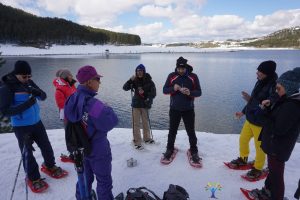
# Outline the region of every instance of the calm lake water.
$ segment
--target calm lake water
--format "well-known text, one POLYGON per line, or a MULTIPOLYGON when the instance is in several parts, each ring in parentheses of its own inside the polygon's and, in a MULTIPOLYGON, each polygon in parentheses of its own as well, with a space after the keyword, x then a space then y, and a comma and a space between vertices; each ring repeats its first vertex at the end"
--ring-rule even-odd
MULTIPOLYGON (((256 81, 256 71, 258 64, 265 60, 273 60, 277 62, 277 71, 279 75, 289 69, 300 66, 300 50, 252 50, 250 51, 222 52, 204 53, 156 53, 134 54, 124 54, 110 55, 108 59, 102 56, 91 55, 77 56, 64 56, 14 57, 4 57, 7 63, 0 70, 0 75, 2 76, 13 69, 14 62, 19 59, 27 60, 32 67, 33 73, 33 79, 48 95, 47 101, 40 102, 42 119, 47 129, 62 128, 63 126, 58 117, 58 110, 55 103, 54 96, 54 88, 52 84, 56 71, 61 68, 68 68, 74 75, 82 65, 92 65, 96 67, 99 73, 103 75, 101 88, 97 97, 108 104, 113 107, 119 118, 119 127, 127 128, 131 127, 131 109, 130 105, 131 99, 130 91, 126 92, 122 90, 123 85, 134 73, 135 67, 142 62, 146 67, 146 71, 150 73, 157 88, 157 96, 154 101, 150 114, 152 129, 168 129, 168 124, 169 96, 162 94, 162 87, 169 73, 174 71, 176 60, 180 55, 188 59, 188 63, 194 67, 194 73, 198 74, 203 93, 201 97, 195 100, 196 121, 195 126, 197 131, 201 131, 217 133, 239 133, 244 120, 236 120, 234 117, 234 112, 242 110, 245 103, 241 96, 241 91, 244 90, 250 93, 256 81)), ((182 123, 180 128, 183 128, 182 123)))

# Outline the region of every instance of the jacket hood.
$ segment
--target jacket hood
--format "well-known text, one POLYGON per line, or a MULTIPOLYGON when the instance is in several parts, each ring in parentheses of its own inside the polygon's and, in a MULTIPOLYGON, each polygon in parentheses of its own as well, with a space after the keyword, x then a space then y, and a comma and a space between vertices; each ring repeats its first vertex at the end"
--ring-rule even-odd
POLYGON ((77 122, 81 120, 85 112, 84 107, 86 104, 88 99, 89 99, 95 96, 97 93, 93 91, 82 85, 79 85, 76 92, 69 97, 66 102, 64 108, 65 116, 69 121, 73 122, 77 122))
POLYGON ((53 81, 53 83, 54 87, 59 88, 57 87, 64 86, 68 85, 66 81, 64 79, 60 78, 55 78, 53 81))
POLYGON ((7 84, 10 85, 16 84, 17 83, 21 83, 16 77, 14 74, 10 73, 8 74, 7 74, 2 77, 2 81, 7 84))
POLYGON ((298 93, 300 92, 296 93, 290 96, 289 98, 295 100, 299 101, 300 104, 300 93, 298 93))

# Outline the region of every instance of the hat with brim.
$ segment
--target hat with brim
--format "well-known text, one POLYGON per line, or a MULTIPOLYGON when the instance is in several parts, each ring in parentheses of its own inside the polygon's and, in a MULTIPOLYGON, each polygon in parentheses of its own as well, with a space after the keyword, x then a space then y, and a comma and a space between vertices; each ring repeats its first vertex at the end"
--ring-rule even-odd
POLYGON ((100 78, 103 77, 103 76, 97 73, 96 69, 92 66, 87 65, 89 66, 84 66, 79 69, 77 73, 76 77, 80 84, 82 84, 88 81, 89 80, 96 78, 100 78))

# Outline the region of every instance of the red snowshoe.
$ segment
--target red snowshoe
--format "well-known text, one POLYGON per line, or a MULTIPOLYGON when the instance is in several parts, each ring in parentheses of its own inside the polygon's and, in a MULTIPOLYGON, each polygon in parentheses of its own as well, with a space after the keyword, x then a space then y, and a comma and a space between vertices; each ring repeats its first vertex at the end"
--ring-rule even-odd
POLYGON ((243 159, 239 157, 240 158, 235 159, 230 162, 224 162, 225 166, 226 166, 231 169, 238 170, 249 170, 253 167, 254 163, 254 161, 252 161, 248 162, 243 159))
POLYGON ((251 190, 243 189, 245 188, 240 188, 241 191, 246 198, 248 200, 256 200, 256 198, 257 197, 253 196, 252 197, 251 190))
POLYGON ((267 168, 262 170, 260 175, 257 177, 253 177, 249 176, 249 172, 245 174, 241 175, 242 178, 246 180, 251 182, 255 182, 263 179, 266 178, 269 172, 269 171, 267 168))
POLYGON ((32 192, 37 193, 41 193, 45 191, 50 186, 43 180, 45 179, 39 179, 35 181, 32 181, 28 179, 26 179, 27 184, 31 190, 32 192))
POLYGON ((62 162, 74 163, 74 159, 70 156, 63 154, 61 154, 60 159, 62 162))
POLYGON ((41 169, 41 171, 53 178, 58 179, 62 178, 68 175, 68 172, 59 167, 55 166, 55 165, 51 168, 46 167, 44 164, 42 164, 41 169))
POLYGON ((245 197, 249 200, 269 200, 271 199, 271 195, 270 191, 268 191, 263 188, 261 190, 257 189, 249 190, 242 188, 240 188, 241 191, 245 197))
POLYGON ((199 154, 192 155, 190 151, 190 149, 188 149, 187 154, 188 159, 189 163, 192 167, 199 168, 203 167, 202 166, 202 159, 197 155, 199 154))
POLYGON ((161 158, 160 161, 162 164, 167 165, 171 163, 175 158, 178 151, 179 151, 178 148, 175 147, 169 159, 167 158, 166 157, 167 152, 165 153, 164 154, 161 158))

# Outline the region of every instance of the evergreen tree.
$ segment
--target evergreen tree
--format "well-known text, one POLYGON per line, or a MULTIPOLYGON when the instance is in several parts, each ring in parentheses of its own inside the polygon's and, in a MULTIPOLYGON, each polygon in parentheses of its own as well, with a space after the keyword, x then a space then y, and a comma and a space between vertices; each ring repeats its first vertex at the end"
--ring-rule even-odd
MULTIPOLYGON (((5 117, 1 114, 1 111, 0 114, 0 133, 3 133, 12 132, 12 129, 9 118, 5 117)), ((0 52, 0 67, 2 67, 2 66, 5 62, 5 61, 1 56, 2 52, 0 52)), ((0 88, 1 86, 1 79, 0 81, 0 88)))

